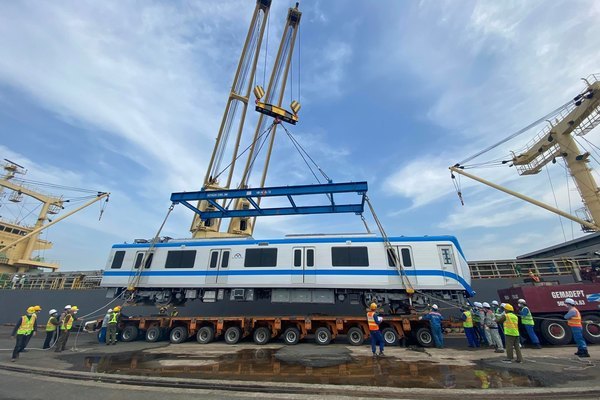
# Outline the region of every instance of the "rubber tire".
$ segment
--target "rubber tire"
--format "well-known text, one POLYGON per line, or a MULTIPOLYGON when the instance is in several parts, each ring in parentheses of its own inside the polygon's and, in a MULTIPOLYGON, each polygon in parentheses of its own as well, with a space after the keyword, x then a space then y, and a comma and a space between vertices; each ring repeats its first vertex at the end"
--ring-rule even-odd
POLYGON ((253 335, 253 339, 255 344, 260 345, 264 345, 268 343, 271 338, 271 332, 269 328, 263 327, 259 327, 254 331, 253 335))
POLYGON ((131 342, 137 339, 139 334, 139 330, 136 326, 132 325, 127 325, 129 326, 124 327, 122 331, 121 332, 121 341, 124 342, 131 342))
POLYGON ((161 340, 163 336, 163 332, 161 328, 158 326, 152 326, 146 330, 145 337, 146 342, 148 342, 152 343, 157 342, 161 340))
POLYGON ((568 326, 566 321, 542 320, 540 326, 541 334, 545 340, 549 343, 553 345, 566 345, 572 342, 572 334, 571 330, 568 326), (556 333, 552 333, 553 329, 556 333))
POLYGON ((392 346, 397 344, 398 340, 398 335, 395 329, 391 327, 386 327, 388 328, 383 329, 382 334, 383 339, 385 344, 385 346, 392 346))
POLYGON ((415 338, 419 344, 423 347, 432 347, 434 344, 433 336, 430 329, 426 327, 421 327, 416 331, 415 338))
POLYGON ((179 326, 172 329, 169 335, 169 339, 171 343, 175 344, 179 344, 185 342, 188 338, 189 334, 187 328, 182 326, 179 326))
POLYGON ((300 338, 300 332, 297 328, 293 327, 288 327, 284 332, 282 336, 283 342, 287 345, 295 345, 299 342, 300 338))
POLYGON ((215 334, 214 329, 212 326, 202 326, 198 331, 196 335, 196 339, 198 343, 203 344, 207 344, 213 341, 214 339, 215 334))
POLYGON ((230 327, 225 331, 224 335, 224 339, 227 344, 234 344, 238 343, 241 338, 241 329, 238 327, 230 327))
POLYGON ((348 330, 347 335, 347 339, 350 345, 355 346, 359 346, 363 344, 364 340, 364 334, 362 329, 358 327, 352 327, 348 330))
POLYGON ((315 334, 315 340, 316 344, 321 345, 327 345, 331 342, 332 338, 332 335, 330 331, 327 327, 320 327, 316 329, 315 334))
POLYGON ((600 343, 600 315, 583 315, 582 318, 583 321, 589 320, 594 322, 596 324, 590 325, 583 324, 583 335, 586 341, 591 344, 596 344, 600 343))

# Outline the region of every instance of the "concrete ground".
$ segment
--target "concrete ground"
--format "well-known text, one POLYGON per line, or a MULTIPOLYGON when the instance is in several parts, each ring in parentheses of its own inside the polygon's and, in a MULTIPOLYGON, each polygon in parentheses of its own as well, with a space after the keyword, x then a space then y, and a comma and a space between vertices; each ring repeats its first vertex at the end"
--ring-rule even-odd
POLYGON ((545 398, 600 398, 600 370, 597 366, 599 355, 596 347, 590 347, 591 359, 579 359, 573 355, 574 346, 549 347, 539 350, 523 348, 525 362, 521 364, 507 364, 500 362, 505 356, 488 349, 468 351, 463 337, 450 335, 446 340, 448 346, 444 349, 405 348, 398 346, 386 348, 386 357, 372 359, 369 345, 354 347, 339 342, 325 347, 315 346, 311 341, 295 346, 286 346, 277 341, 259 347, 249 341, 231 346, 218 341, 205 346, 192 342, 176 345, 143 342, 119 343, 115 346, 99 345, 91 334, 71 335, 66 352, 40 351, 43 337, 33 337, 28 352, 22 354, 16 363, 9 362, 14 342, 10 337, 11 328, 0 326, 0 399, 101 399, 123 398, 125 389, 128 400, 169 398, 180 399, 199 396, 204 399, 289 399, 396 398, 458 398, 475 395, 480 399, 545 398), (521 382, 523 377, 543 387, 516 387, 512 382, 521 382), (468 389, 455 389, 466 382, 468 389), (112 359, 113 364, 102 361, 112 359))

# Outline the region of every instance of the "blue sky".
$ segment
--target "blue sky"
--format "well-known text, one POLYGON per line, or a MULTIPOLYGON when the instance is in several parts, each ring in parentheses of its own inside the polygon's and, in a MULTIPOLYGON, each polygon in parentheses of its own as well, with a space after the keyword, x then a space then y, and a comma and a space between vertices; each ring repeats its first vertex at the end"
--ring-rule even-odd
MULTIPOLYGON (((548 213, 463 178, 464 208, 458 201, 447 167, 519 129, 570 99, 583 88, 580 78, 600 72, 600 53, 598 49, 600 5, 597 1, 444 1, 329 1, 301 2, 300 65, 295 56, 293 97, 301 101, 300 124, 289 128, 320 166, 337 182, 366 180, 378 214, 389 235, 457 235, 469 259, 509 258, 581 235, 579 228, 548 213)), ((30 179, 112 192, 111 200, 100 223, 97 205, 54 226, 43 236, 56 244, 44 257, 60 260, 64 269, 102 269, 111 244, 154 236, 168 208, 170 192, 200 189, 254 5, 254 1, 196 2, 122 1, 0 2, 0 155, 28 167, 30 179)), ((564 209, 578 208, 578 195, 559 163, 549 170, 554 195, 546 171, 534 177, 519 177, 513 169, 482 169, 478 174, 551 203, 555 201, 564 209)), ((254 237, 271 238, 290 233, 364 232, 361 220, 355 215, 266 218, 258 222, 254 237)), ((267 185, 291 185, 315 182, 282 130, 278 132, 267 185)), ((290 1, 272 1, 267 65, 271 65, 290 1)), ((179 205, 162 233, 174 237, 187 237, 192 214, 179 205)), ((542 127, 478 160, 484 161, 516 151, 542 127)), ((250 110, 245 128, 252 134, 257 116, 250 110)), ((256 76, 262 84, 264 59, 256 76)), ((586 138, 596 144, 597 129, 586 138)))

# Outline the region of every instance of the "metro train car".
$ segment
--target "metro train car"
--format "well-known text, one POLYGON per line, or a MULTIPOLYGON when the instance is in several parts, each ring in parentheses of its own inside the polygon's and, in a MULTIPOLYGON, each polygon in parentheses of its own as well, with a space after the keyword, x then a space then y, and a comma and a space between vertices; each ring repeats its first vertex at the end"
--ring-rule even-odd
POLYGON ((290 304, 354 305, 362 308, 373 301, 386 306, 389 313, 403 313, 411 309, 422 309, 438 299, 461 303, 474 294, 470 284, 470 271, 464 254, 456 238, 452 236, 397 237, 388 238, 393 248, 386 250, 383 238, 369 235, 289 235, 282 239, 260 240, 250 238, 178 239, 164 238, 153 245, 148 240, 137 240, 132 244, 117 244, 113 246, 103 276, 101 286, 109 289, 109 297, 119 295, 129 288, 128 297, 132 303, 162 306, 187 304, 191 302, 211 303, 226 302, 232 307, 237 303, 249 303, 259 301, 281 305, 290 304), (397 267, 395 256, 401 267, 397 267))

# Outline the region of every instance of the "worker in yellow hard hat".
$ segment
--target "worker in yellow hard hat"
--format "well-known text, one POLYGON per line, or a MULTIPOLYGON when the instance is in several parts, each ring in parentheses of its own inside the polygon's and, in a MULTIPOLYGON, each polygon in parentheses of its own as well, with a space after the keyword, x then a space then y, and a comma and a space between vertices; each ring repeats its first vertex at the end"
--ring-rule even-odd
POLYGON ((34 330, 34 325, 33 327, 34 319, 33 314, 35 313, 35 309, 32 306, 26 309, 26 314, 22 316, 16 323, 12 333, 10 337, 16 338, 16 343, 12 355, 11 361, 14 362, 19 357, 19 353, 22 352, 26 345, 27 338, 34 330))
POLYGON ((61 322, 61 332, 58 340, 56 345, 55 352, 61 352, 65 349, 68 338, 73 325, 73 323, 76 319, 75 315, 78 310, 78 306, 71 306, 69 310, 67 311, 65 316, 61 322))
POLYGON ((25 341, 25 343, 22 349, 21 348, 21 352, 27 352, 28 350, 26 349, 32 336, 34 336, 37 332, 37 321, 38 313, 42 310, 41 306, 37 305, 27 308, 32 310, 33 330, 27 337, 25 341))
POLYGON ((378 307, 376 303, 371 303, 367 312, 367 319, 369 330, 371 345, 373 356, 377 356, 376 349, 379 344, 379 356, 384 356, 384 343, 382 335, 379 329, 379 325, 384 319, 376 313, 378 307))
POLYGON ((521 364, 523 360, 520 347, 520 338, 518 322, 519 324, 519 317, 514 312, 514 307, 509 304, 505 304, 504 307, 505 313, 498 322, 504 323, 504 330, 506 346, 507 358, 501 361, 508 363, 512 363, 513 355, 513 349, 515 350, 517 358, 516 362, 521 364))

